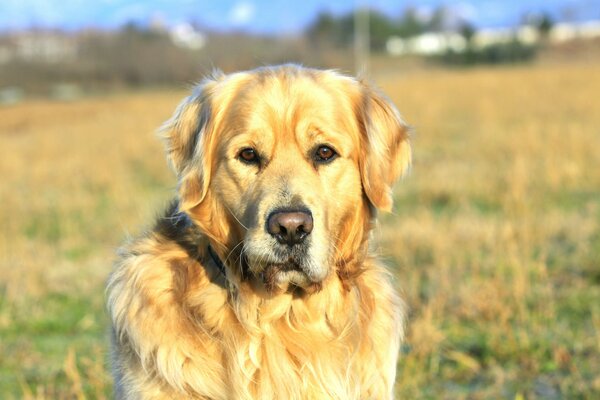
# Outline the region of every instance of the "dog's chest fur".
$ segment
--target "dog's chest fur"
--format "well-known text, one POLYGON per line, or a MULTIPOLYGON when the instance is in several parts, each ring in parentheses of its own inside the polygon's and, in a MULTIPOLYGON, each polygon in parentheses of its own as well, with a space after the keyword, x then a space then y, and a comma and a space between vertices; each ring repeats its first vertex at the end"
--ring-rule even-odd
POLYGON ((389 398, 392 392, 396 356, 402 331, 398 300, 390 284, 385 270, 373 262, 347 289, 336 276, 330 277, 323 290, 307 297, 296 297, 291 294, 281 294, 269 299, 256 295, 242 285, 236 290, 224 284, 222 274, 207 261, 205 266, 186 249, 184 237, 178 235, 179 241, 162 233, 155 232, 133 243, 123 253, 121 262, 111 277, 108 289, 109 304, 114 326, 114 364, 117 370, 117 395, 123 398, 185 398, 232 399, 290 399, 331 398, 340 399, 389 398))

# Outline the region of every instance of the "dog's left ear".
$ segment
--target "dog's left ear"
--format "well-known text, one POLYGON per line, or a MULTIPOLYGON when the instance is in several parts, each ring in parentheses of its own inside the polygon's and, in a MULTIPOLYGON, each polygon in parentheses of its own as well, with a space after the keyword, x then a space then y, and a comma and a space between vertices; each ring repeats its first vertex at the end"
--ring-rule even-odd
POLYGON ((207 79, 194 89, 193 93, 180 104, 172 116, 163 126, 160 130, 160 134, 163 138, 166 146, 167 158, 178 179, 179 203, 180 210, 185 211, 190 209, 201 203, 206 195, 208 189, 211 172, 211 159, 210 130, 213 123, 211 113, 212 107, 210 94, 216 83, 213 79, 207 79))
POLYGON ((411 162, 411 150, 409 142, 409 127, 404 123, 396 109, 388 99, 367 84, 361 82, 362 90, 362 98, 359 107, 359 119, 362 131, 362 143, 359 163, 363 187, 366 195, 373 206, 386 211, 390 211, 393 205, 392 188, 395 181, 409 169, 411 162))

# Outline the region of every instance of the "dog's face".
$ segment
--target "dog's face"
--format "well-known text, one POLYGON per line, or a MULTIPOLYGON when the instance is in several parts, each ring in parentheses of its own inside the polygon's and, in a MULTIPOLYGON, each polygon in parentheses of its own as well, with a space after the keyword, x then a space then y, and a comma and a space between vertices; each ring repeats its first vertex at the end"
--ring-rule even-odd
POLYGON ((348 273, 340 270, 351 264, 365 242, 374 208, 387 208, 391 206, 390 186, 411 160, 405 127, 392 106, 363 84, 335 73, 284 66, 225 76, 204 83, 184 102, 166 128, 168 149, 172 163, 180 178, 180 207, 207 233, 233 273, 262 285, 271 293, 298 287, 310 292, 317 289, 331 272, 348 273))

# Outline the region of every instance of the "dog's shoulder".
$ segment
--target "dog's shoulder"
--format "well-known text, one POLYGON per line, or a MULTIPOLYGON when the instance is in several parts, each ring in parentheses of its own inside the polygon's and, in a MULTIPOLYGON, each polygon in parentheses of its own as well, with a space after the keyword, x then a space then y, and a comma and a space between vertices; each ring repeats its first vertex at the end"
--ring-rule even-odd
POLYGON ((177 200, 173 200, 166 209, 157 219, 151 233, 157 240, 170 243, 175 244, 186 252, 191 259, 196 260, 200 260, 202 255, 199 249, 199 244, 205 241, 204 236, 195 224, 194 224, 187 215, 179 210, 179 204, 177 200))
POLYGON ((143 256, 148 257, 154 255, 164 257, 166 249, 183 251, 190 260, 200 261, 203 257, 201 249, 201 244, 205 242, 205 238, 197 227, 192 222, 186 214, 179 211, 179 205, 177 200, 172 200, 162 213, 157 216, 151 228, 136 236, 128 240, 119 248, 117 256, 117 265, 137 257, 143 256))
MULTIPOLYGON (((162 293, 167 293, 176 300, 184 295, 190 282, 201 280, 218 283, 222 280, 207 254, 207 240, 189 218, 179 210, 177 201, 173 201, 156 219, 151 229, 127 241, 118 251, 117 258, 107 283, 107 297, 110 312, 121 311, 136 297, 141 298, 140 307, 148 306, 146 299, 154 299, 162 293)), ((117 312, 113 317, 121 314, 117 312)))
POLYGON ((223 278, 206 253, 206 240, 190 220, 179 212, 177 203, 173 201, 156 220, 151 229, 131 240, 119 250, 119 255, 107 284, 107 305, 113 328, 113 362, 117 386, 124 393, 123 398, 142 397, 141 393, 160 393, 165 390, 164 398, 176 398, 189 389, 195 392, 206 392, 206 385, 219 390, 224 390, 221 373, 206 379, 200 376, 204 370, 219 371, 218 356, 199 346, 197 341, 209 342, 197 325, 201 320, 191 317, 205 314, 204 310, 211 305, 221 310, 227 298, 223 286, 223 278), (148 381, 147 374, 161 377, 155 381, 148 381), (192 287, 197 295, 189 296, 192 287))

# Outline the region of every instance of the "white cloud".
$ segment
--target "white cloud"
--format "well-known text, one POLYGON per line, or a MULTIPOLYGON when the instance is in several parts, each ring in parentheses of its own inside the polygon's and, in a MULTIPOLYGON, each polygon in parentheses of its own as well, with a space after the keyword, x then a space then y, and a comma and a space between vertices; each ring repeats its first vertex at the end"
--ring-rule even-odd
POLYGON ((246 1, 243 1, 236 3, 230 11, 229 16, 230 22, 234 25, 243 25, 251 21, 255 13, 255 9, 254 4, 246 1))

